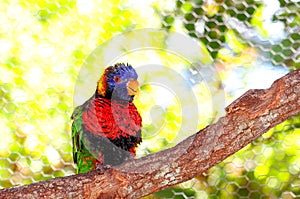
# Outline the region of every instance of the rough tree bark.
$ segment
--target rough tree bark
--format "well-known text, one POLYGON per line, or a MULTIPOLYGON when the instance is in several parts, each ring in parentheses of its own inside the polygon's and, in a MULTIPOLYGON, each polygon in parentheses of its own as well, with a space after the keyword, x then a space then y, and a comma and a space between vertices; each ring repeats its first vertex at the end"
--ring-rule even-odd
POLYGON ((0 198, 86 198, 90 199, 99 198, 139 198, 176 184, 186 181, 200 174, 239 150, 274 126, 295 115, 300 112, 300 70, 296 70, 275 81, 269 89, 250 90, 248 91, 226 108, 226 116, 222 117, 214 124, 208 126, 204 129, 191 136, 173 148, 135 160, 127 162, 115 168, 109 169, 103 172, 96 170, 86 174, 74 175, 40 182, 30 185, 0 190, 0 198))

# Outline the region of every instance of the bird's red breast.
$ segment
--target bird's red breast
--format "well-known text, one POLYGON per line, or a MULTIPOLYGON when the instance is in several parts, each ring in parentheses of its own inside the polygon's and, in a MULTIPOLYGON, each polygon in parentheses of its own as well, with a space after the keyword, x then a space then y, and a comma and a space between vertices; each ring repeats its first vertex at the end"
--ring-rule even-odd
POLYGON ((108 99, 102 98, 93 98, 87 109, 84 112, 82 116, 84 128, 91 133, 97 136, 101 136, 106 137, 112 139, 118 138, 121 136, 126 137, 133 136, 137 136, 137 133, 140 132, 142 124, 142 119, 135 106, 132 102, 116 101, 108 99))

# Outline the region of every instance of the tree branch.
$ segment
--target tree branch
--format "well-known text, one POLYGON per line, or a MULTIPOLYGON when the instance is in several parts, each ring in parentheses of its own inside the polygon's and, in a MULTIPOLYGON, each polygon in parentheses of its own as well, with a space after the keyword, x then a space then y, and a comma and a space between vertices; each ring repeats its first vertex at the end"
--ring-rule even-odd
POLYGON ((88 198, 92 199, 97 198, 139 198, 171 186, 188 180, 202 173, 244 147, 256 138, 260 136, 271 128, 300 112, 300 70, 296 70, 275 81, 269 89, 250 90, 248 91, 226 108, 226 116, 222 117, 214 124, 208 126, 192 136, 188 138, 174 147, 158 153, 149 155, 145 157, 127 162, 117 167, 108 170, 103 174, 101 171, 97 170, 84 174, 75 175, 44 181, 29 185, 7 189, 0 190, 0 198, 88 198))

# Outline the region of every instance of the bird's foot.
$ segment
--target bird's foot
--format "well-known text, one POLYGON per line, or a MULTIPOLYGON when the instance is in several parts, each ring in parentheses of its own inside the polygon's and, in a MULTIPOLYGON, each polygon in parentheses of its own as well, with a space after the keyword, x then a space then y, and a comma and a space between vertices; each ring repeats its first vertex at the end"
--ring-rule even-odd
POLYGON ((109 165, 97 164, 96 167, 96 169, 102 171, 100 172, 104 174, 107 170, 108 170, 112 168, 111 165, 109 165))

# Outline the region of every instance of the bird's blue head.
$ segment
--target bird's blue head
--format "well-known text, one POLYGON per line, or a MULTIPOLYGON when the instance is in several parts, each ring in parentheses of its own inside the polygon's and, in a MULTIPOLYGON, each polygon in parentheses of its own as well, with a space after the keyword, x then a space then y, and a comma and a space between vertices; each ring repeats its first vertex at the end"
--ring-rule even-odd
POLYGON ((100 78, 98 82, 96 93, 96 95, 110 99, 129 101, 131 102, 136 94, 138 93, 139 89, 139 85, 137 80, 138 76, 134 68, 130 65, 128 64, 118 63, 113 66, 110 66, 106 68, 103 74, 100 78))

